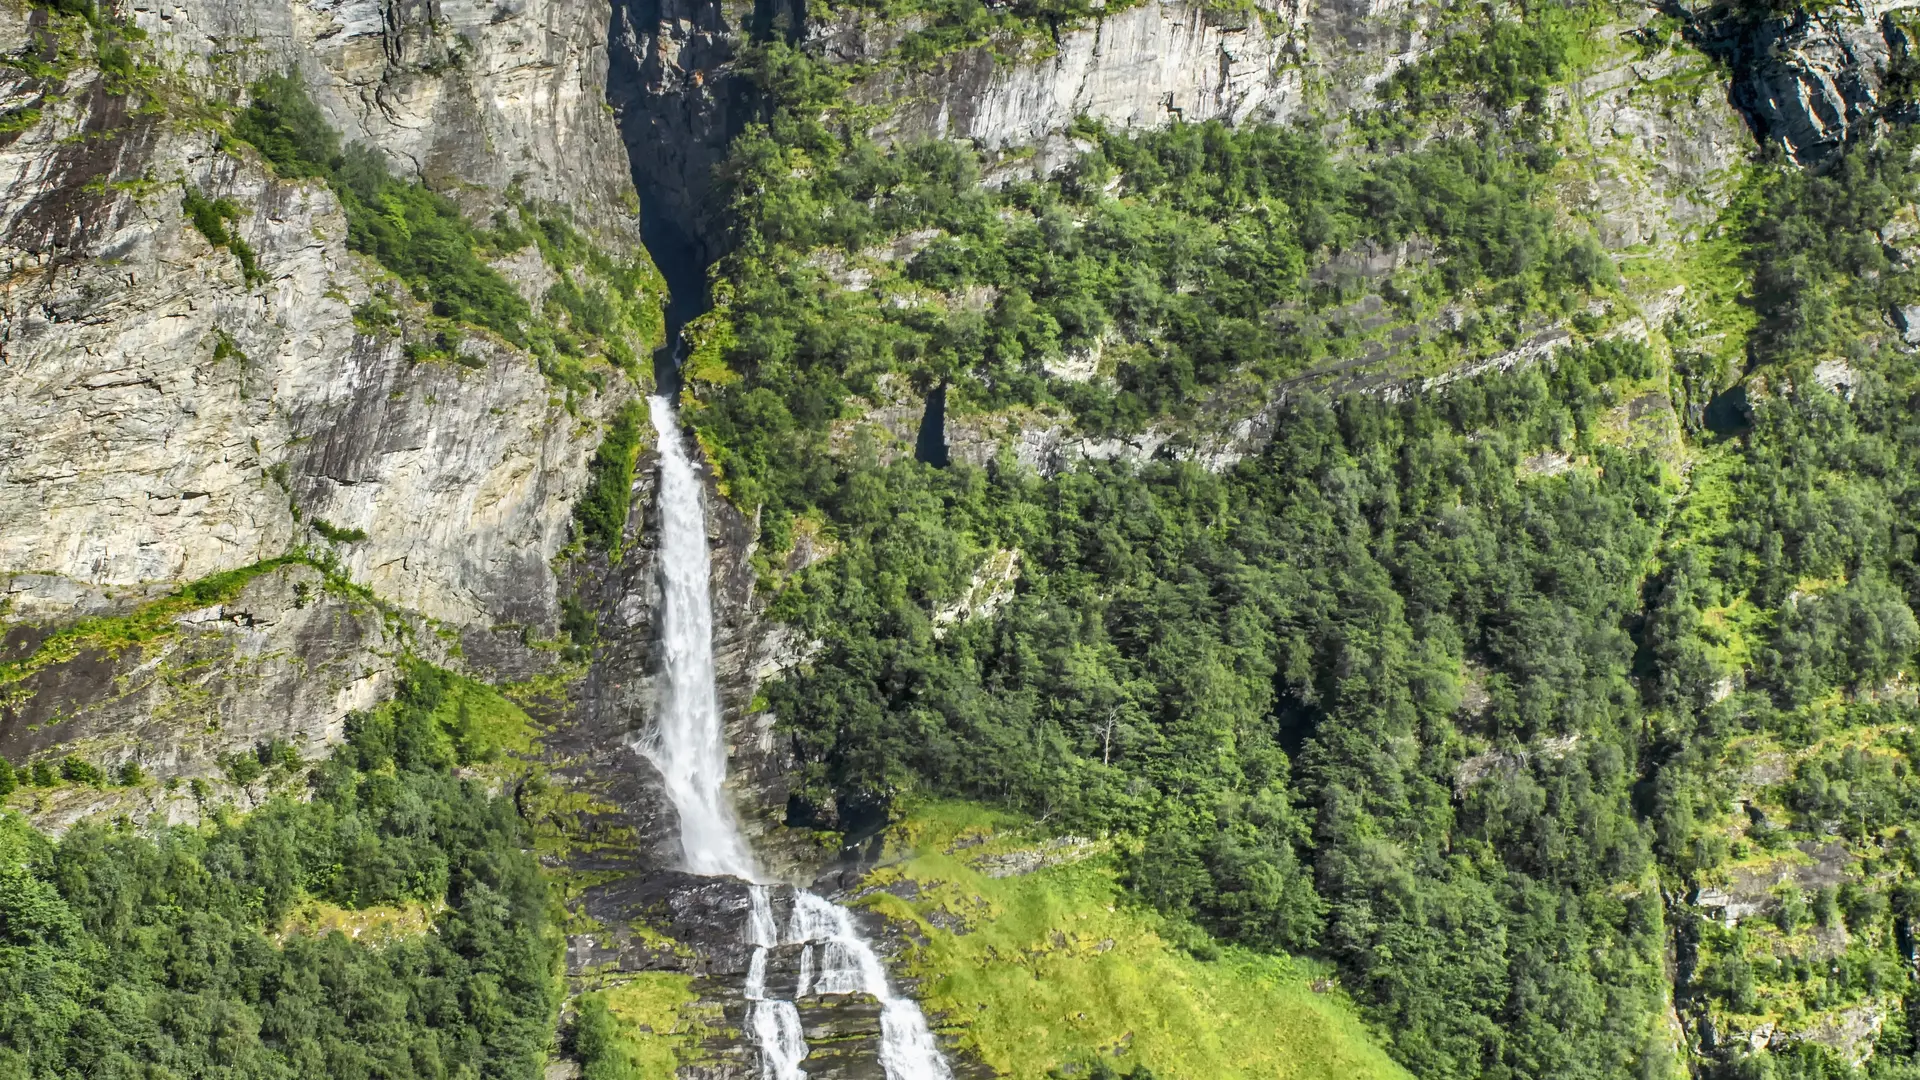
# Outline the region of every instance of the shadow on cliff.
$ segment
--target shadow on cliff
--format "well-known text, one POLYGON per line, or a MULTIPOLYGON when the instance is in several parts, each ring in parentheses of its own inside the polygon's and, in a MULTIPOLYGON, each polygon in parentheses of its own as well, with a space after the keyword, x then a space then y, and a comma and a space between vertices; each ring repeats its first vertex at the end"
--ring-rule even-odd
POLYGON ((1915 78, 1914 40, 1891 13, 1867 20, 1829 18, 1805 7, 1778 8, 1761 0, 1747 0, 1692 8, 1676 2, 1662 3, 1661 13, 1679 19, 1686 41, 1724 67, 1729 77, 1727 101, 1744 117, 1755 140, 1763 146, 1779 146, 1799 164, 1817 168, 1830 163, 1847 144, 1869 136, 1884 123, 1907 124, 1920 116, 1910 90, 1915 78))

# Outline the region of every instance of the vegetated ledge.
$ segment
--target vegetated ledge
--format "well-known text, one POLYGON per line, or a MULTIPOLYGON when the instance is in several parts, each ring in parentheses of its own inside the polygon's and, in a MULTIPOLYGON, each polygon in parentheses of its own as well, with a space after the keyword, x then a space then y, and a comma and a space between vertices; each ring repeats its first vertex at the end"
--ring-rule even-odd
POLYGON ((306 565, 323 572, 329 589, 371 603, 372 593, 340 576, 330 562, 301 551, 205 577, 185 585, 171 595, 141 604, 125 614, 89 616, 36 637, 31 627, 17 627, 7 634, 7 652, 21 651, 18 657, 0 659, 0 708, 18 704, 7 699, 8 690, 46 668, 71 661, 90 648, 111 655, 164 640, 180 632, 179 616, 232 599, 253 579, 285 565, 306 565))
POLYGON ((86 765, 67 778, 114 777, 123 781, 98 797, 77 798, 41 787, 27 807, 40 827, 59 831, 87 816, 108 811, 155 824, 196 819, 214 794, 230 792, 249 805, 270 792, 244 793, 229 764, 270 746, 263 763, 318 754, 341 737, 349 713, 374 706, 393 681, 396 655, 406 655, 410 640, 435 649, 443 643, 423 622, 382 605, 311 552, 299 552, 210 576, 120 612, 56 624, 17 623, 8 629, 0 676, 0 755, 24 768, 72 757, 86 765))

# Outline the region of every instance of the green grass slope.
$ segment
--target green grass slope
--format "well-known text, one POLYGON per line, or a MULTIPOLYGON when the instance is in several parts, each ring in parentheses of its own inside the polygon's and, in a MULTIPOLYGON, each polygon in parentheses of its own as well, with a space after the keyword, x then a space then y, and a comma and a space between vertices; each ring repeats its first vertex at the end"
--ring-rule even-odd
POLYGON ((1028 1079, 1104 1057, 1124 1071, 1144 1064, 1157 1080, 1227 1080, 1240 1077, 1363 1080, 1409 1076, 1389 1058, 1321 965, 1225 947, 1210 961, 1175 943, 1184 930, 1123 898, 1115 853, 1101 841, 1044 844, 1021 818, 962 803, 921 806, 889 835, 891 861, 868 880, 891 888, 864 901, 891 918, 908 921, 927 941, 911 955, 925 1004, 938 1023, 1002 1075, 1028 1079))

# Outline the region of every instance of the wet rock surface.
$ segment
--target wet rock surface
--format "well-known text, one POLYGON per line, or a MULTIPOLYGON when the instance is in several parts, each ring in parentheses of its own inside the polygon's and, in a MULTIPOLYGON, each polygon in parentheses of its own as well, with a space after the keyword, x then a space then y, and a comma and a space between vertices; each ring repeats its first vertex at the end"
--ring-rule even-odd
MULTIPOLYGON (((700 1061, 682 1070, 681 1077, 710 1079, 757 1074, 758 1056, 748 1031, 750 1004, 743 991, 754 950, 747 937, 751 902, 748 884, 738 879, 697 877, 673 870, 631 874, 587 890, 580 905, 602 928, 568 938, 567 973, 579 986, 600 985, 635 972, 671 970, 698 976, 692 984, 701 1005, 717 1010, 725 1018, 721 1030, 706 1041, 700 1061)), ((802 1066, 811 1077, 835 1080, 881 1080, 886 1075, 879 1061, 881 1017, 880 1002, 866 993, 819 993, 817 981, 822 945, 788 942, 766 950, 765 984, 767 997, 795 1002, 810 1052, 802 1066)), ((906 943, 887 921, 855 907, 852 912, 861 931, 887 956, 896 956, 906 943)), ((769 896, 774 920, 784 939, 793 915, 793 889, 776 885, 769 896)), ((957 1078, 984 1078, 994 1075, 950 1046, 947 1050, 957 1078)), ((897 977, 892 981, 897 989, 911 989, 897 977)))

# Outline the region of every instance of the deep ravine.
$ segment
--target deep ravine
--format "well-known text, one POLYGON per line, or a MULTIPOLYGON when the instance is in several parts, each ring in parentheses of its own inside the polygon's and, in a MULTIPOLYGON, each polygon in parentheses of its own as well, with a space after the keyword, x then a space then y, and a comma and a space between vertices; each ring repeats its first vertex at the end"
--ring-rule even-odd
POLYGON ((748 1025, 760 1055, 763 1080, 804 1080, 807 1050, 795 1001, 769 997, 765 975, 768 950, 782 944, 804 946, 796 996, 866 993, 881 1003, 881 1063, 889 1080, 948 1080, 952 1075, 916 1002, 892 989, 878 955, 856 929, 848 911, 804 889, 794 889, 792 912, 784 931, 777 924, 770 896, 774 887, 752 854, 726 793, 727 748, 714 680, 709 556, 698 473, 685 447, 671 400, 657 395, 648 400, 660 447, 660 515, 661 638, 665 658, 658 723, 635 747, 658 771, 678 817, 685 869, 704 876, 732 876, 752 882, 745 938, 755 947, 743 994, 749 1002, 748 1025))

